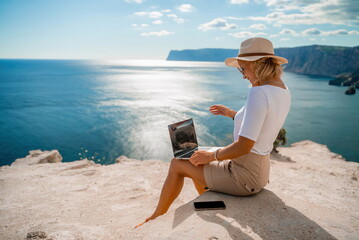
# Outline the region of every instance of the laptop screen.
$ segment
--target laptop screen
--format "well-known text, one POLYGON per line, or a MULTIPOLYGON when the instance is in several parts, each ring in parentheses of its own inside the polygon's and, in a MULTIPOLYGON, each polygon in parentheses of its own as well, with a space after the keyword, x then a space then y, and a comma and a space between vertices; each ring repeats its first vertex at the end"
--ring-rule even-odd
POLYGON ((194 126, 193 119, 189 119, 184 121, 183 121, 169 125, 168 127, 172 144, 173 150, 175 157, 183 154, 191 150, 198 148, 198 144, 194 126))

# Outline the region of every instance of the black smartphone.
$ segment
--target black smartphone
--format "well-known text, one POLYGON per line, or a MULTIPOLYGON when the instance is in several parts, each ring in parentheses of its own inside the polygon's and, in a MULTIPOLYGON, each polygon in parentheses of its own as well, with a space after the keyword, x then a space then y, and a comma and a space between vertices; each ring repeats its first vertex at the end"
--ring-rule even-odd
POLYGON ((194 206, 196 211, 207 210, 221 210, 226 209, 226 207, 223 201, 204 201, 202 202, 194 202, 194 206))

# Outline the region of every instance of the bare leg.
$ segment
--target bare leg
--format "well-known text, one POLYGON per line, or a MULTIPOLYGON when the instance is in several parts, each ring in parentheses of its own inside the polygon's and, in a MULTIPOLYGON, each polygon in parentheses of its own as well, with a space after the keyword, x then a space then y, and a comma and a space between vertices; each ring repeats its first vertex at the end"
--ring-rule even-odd
POLYGON ((192 179, 192 180, 199 195, 201 195, 208 190, 205 189, 206 186, 198 183, 198 182, 192 179))
MULTIPOLYGON (((203 170, 203 166, 199 166, 197 167, 191 164, 189 161, 176 159, 172 159, 168 174, 162 189, 159 201, 156 209, 152 215, 148 218, 146 220, 144 223, 166 213, 173 202, 177 198, 181 191, 184 183, 184 177, 189 177, 194 181, 196 188, 198 187, 197 191, 204 188, 206 185, 203 170)), ((141 226, 143 223, 136 226, 137 227, 141 226)))

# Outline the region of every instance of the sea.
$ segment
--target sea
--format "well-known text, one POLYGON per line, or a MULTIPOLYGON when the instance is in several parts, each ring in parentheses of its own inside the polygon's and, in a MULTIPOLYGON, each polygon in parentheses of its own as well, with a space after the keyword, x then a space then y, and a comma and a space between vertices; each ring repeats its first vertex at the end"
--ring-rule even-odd
MULTIPOLYGON (((0 165, 10 165, 15 159, 24 157, 32 150, 58 150, 66 162, 87 158, 101 164, 113 164, 116 158, 123 155, 139 160, 158 159, 168 162, 173 156, 168 129, 169 124, 192 118, 196 128, 199 144, 203 146, 226 146, 232 142, 233 120, 222 116, 215 116, 209 113, 208 108, 214 104, 222 104, 236 110, 240 109, 245 103, 249 84, 235 68, 230 68, 219 62, 195 62, 152 60, 32 60, 0 59, 0 165)), ((292 93, 292 106, 284 126, 286 130, 287 146, 298 141, 309 140, 326 145, 332 151, 341 155, 348 161, 359 162, 359 94, 345 96, 346 87, 342 87, 327 85, 330 78, 302 75, 286 72, 282 77, 292 93)))

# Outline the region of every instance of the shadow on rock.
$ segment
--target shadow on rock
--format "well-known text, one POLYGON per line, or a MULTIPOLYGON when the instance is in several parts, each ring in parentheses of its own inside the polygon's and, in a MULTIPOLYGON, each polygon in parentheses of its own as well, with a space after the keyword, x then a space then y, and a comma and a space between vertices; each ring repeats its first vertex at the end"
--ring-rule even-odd
POLYGON ((282 155, 278 152, 279 153, 272 151, 270 155, 270 159, 273 160, 283 162, 288 162, 295 163, 295 161, 294 161, 289 157, 282 155))
POLYGON ((288 206, 275 194, 269 190, 263 189, 259 194, 248 197, 236 197, 224 194, 213 192, 207 192, 190 202, 176 209, 173 224, 173 228, 175 228, 191 215, 195 213, 201 218, 206 221, 221 225, 227 230, 232 239, 251 239, 255 238, 280 240, 281 239, 336 239, 329 233, 315 222, 294 208, 288 206), (225 202, 226 206, 226 210, 199 211, 194 212, 193 201, 212 201, 214 200, 221 200, 225 202))

